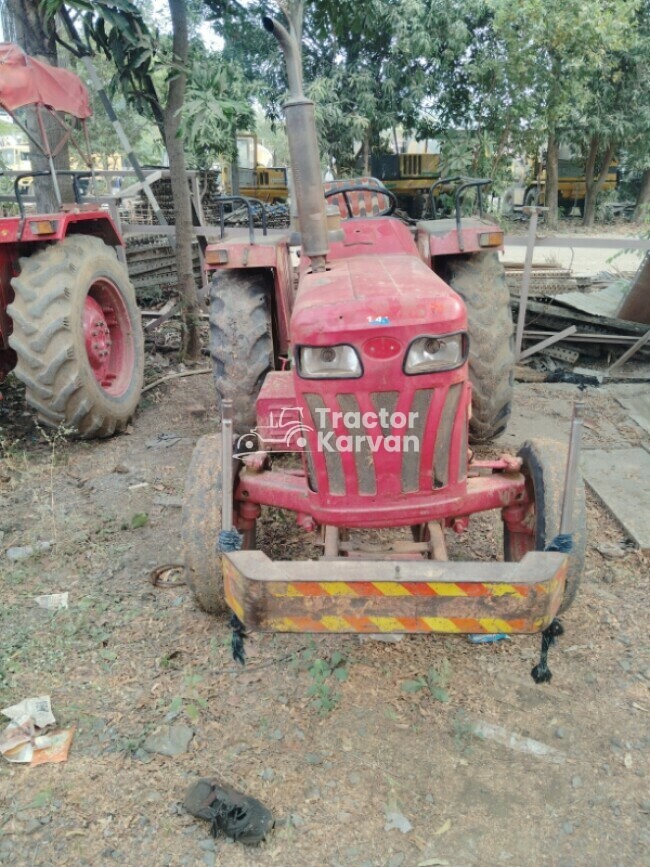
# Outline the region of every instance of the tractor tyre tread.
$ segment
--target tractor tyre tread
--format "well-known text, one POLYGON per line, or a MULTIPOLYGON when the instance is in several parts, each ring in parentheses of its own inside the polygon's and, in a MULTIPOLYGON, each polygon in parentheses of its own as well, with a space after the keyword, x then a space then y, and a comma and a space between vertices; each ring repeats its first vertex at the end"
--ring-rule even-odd
POLYGON ((39 420, 49 427, 63 426, 81 438, 106 437, 125 429, 137 406, 142 386, 144 367, 144 342, 135 293, 125 268, 118 260, 115 250, 96 236, 74 235, 19 260, 20 273, 11 280, 15 298, 6 309, 14 324, 9 343, 17 355, 16 376, 26 385, 26 402, 36 410, 39 420), (135 365, 125 394, 113 397, 106 394, 96 382, 86 354, 83 330, 83 310, 87 292, 93 281, 102 276, 109 278, 118 289, 133 325, 135 365))
POLYGON ((222 486, 222 455, 220 435, 208 435, 200 438, 194 449, 186 478, 185 493, 181 518, 181 536, 184 553, 185 579, 201 608, 209 613, 218 614, 226 609, 220 558, 217 547, 221 524, 222 486))
POLYGON ((247 434, 256 424, 256 400, 265 377, 274 365, 271 309, 273 282, 266 270, 225 270, 215 275, 210 291, 210 350, 219 407, 223 399, 231 399, 233 403, 233 427, 236 434, 247 434))
POLYGON ((511 414, 515 363, 513 326, 509 295, 503 267, 499 261, 496 253, 489 252, 455 257, 446 261, 441 276, 464 300, 467 310, 470 345, 469 354, 469 373, 473 388, 472 397, 472 415, 469 426, 470 443, 487 443, 505 431, 511 414))
MULTIPOLYGON (((523 459, 522 471, 530 478, 535 499, 535 550, 543 551, 559 533, 560 528, 566 467, 566 451, 555 441, 535 439, 525 442, 517 454, 523 459)), ((558 614, 562 614, 573 603, 581 581, 585 566, 587 537, 586 526, 586 503, 584 482, 579 475, 576 487, 573 515, 572 548, 569 558, 565 590, 558 614)), ((511 562, 510 533, 504 524, 504 559, 511 562)))

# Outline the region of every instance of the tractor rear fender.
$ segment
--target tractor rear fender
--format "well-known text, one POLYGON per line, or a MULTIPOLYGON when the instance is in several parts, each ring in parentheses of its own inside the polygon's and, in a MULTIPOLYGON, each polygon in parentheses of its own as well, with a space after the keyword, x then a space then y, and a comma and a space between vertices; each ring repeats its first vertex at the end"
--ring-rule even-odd
POLYGON ((223 555, 224 590, 227 603, 247 629, 264 632, 399 633, 534 633, 546 629, 557 614, 563 597, 568 558, 557 552, 530 552, 518 563, 393 560, 368 561, 339 558, 316 561, 273 561, 260 551, 239 551, 223 555))
POLYGON ((462 218, 460 232, 454 219, 427 220, 418 222, 416 232, 416 239, 420 255, 427 264, 431 264, 431 260, 436 257, 492 251, 504 251, 504 232, 499 226, 489 221, 476 218, 462 218))
POLYGON ((76 234, 90 235, 100 238, 107 246, 117 247, 124 246, 124 242, 110 215, 104 212, 82 212, 78 214, 65 214, 64 237, 76 234))
POLYGON ((105 211, 76 209, 52 214, 37 214, 27 216, 24 220, 17 216, 0 219, 0 247, 17 245, 14 255, 29 256, 34 244, 55 243, 72 234, 80 234, 98 237, 108 245, 114 247, 123 246, 123 240, 110 215, 105 211))
POLYGON ((80 234, 98 237, 108 245, 114 247, 123 246, 123 240, 110 215, 102 211, 78 211, 31 215, 24 220, 17 216, 0 219, 0 381, 14 368, 16 361, 15 353, 8 345, 8 338, 12 331, 12 324, 6 308, 14 300, 14 292, 11 286, 11 279, 19 273, 19 259, 42 249, 43 245, 56 243, 73 234, 80 234))
POLYGON ((270 243, 252 244, 239 241, 222 241, 207 246, 205 254, 205 270, 210 281, 217 272, 225 270, 266 269, 272 270, 274 283, 274 300, 273 304, 276 320, 280 355, 285 355, 289 348, 289 324, 295 297, 295 287, 289 249, 287 243, 270 243))

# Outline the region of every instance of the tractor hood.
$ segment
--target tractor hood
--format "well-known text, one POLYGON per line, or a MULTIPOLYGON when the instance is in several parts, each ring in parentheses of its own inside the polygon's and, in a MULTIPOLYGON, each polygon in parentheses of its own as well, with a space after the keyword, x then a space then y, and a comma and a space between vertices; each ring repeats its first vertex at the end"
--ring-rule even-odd
POLYGON ((467 330, 466 308, 460 297, 416 256, 404 252, 382 256, 364 254, 330 260, 327 271, 303 275, 292 316, 291 331, 294 345, 329 345, 348 342, 355 343, 362 338, 378 335, 401 337, 407 342, 421 334, 445 334, 467 330))
POLYGON ((467 330, 465 305, 459 296, 422 261, 411 234, 402 222, 388 217, 349 220, 343 223, 344 239, 331 245, 327 271, 310 273, 308 260, 303 263, 299 290, 292 317, 291 329, 293 345, 328 345, 358 340, 376 333, 409 341, 420 334, 444 334, 467 330))

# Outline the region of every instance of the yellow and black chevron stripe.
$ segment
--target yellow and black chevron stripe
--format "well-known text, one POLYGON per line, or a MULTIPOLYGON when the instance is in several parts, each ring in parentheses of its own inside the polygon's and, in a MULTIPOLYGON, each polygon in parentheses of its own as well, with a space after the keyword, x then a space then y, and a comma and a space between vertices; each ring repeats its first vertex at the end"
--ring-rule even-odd
POLYGON ((535 583, 423 581, 282 581, 247 578, 235 568, 229 558, 224 558, 224 576, 227 602, 241 620, 255 630, 280 632, 389 633, 528 633, 542 631, 552 620, 559 606, 565 583, 565 567, 545 580, 535 583))

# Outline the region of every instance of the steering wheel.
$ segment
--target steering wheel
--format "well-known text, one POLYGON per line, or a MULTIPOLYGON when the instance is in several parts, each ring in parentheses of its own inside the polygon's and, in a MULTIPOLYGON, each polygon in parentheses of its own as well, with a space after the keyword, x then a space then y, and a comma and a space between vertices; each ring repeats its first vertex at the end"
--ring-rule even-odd
POLYGON ((389 201, 389 205, 375 214, 368 214, 369 217, 379 217, 392 215, 397 206, 397 200, 394 194, 386 188, 368 184, 350 184, 328 190, 325 193, 325 200, 339 195, 343 196, 348 214, 348 219, 353 219, 356 215, 353 213, 348 194, 353 192, 376 193, 386 197, 389 201))

